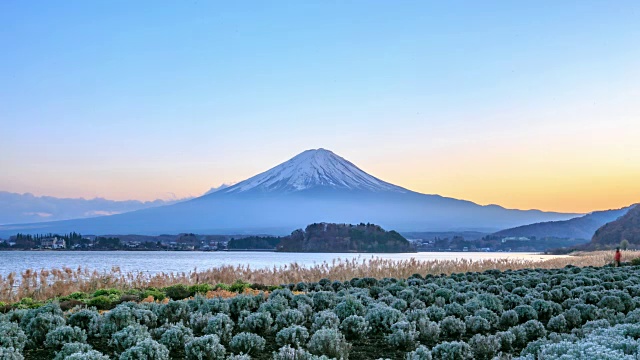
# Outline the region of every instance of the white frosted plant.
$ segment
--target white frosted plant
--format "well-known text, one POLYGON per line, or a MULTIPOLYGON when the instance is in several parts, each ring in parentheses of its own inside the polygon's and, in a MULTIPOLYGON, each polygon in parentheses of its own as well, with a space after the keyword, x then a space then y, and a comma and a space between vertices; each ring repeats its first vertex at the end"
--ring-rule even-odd
POLYGON ((221 342, 227 344, 231 339, 233 335, 233 331, 235 324, 228 315, 220 313, 210 317, 204 330, 204 334, 213 334, 219 337, 221 342))
POLYGON ((286 309, 277 315, 275 320, 277 329, 282 329, 294 325, 304 325, 306 319, 304 314, 300 310, 294 309, 286 309))
POLYGON ((283 329, 279 331, 276 335, 276 343, 280 346, 290 345, 297 348, 301 346, 306 343, 309 337, 309 334, 306 328, 298 325, 294 325, 283 329))
POLYGON ((405 359, 408 360, 431 360, 432 358, 431 351, 426 347, 422 345, 415 350, 411 352, 407 353, 405 359))
POLYGON ((109 345, 113 347, 117 352, 123 352, 128 349, 134 346, 138 343, 146 339, 151 338, 149 331, 146 327, 138 324, 133 324, 135 325, 130 325, 123 329, 113 334, 110 340, 109 345))
POLYGON ((31 319, 26 327, 26 332, 33 346, 36 346, 44 342, 48 333, 57 328, 65 325, 65 321, 63 317, 49 313, 41 313, 31 319))
POLYGON ((343 359, 348 359, 349 353, 351 346, 340 332, 334 329, 323 328, 315 332, 311 338, 307 346, 311 353, 317 355, 324 355, 330 358, 343 359))
POLYGON ((74 353, 64 358, 64 360, 109 360, 111 359, 107 356, 95 350, 89 350, 91 351, 74 353))
POLYGON ((197 337, 186 343, 184 348, 185 352, 185 359, 190 360, 225 360, 226 350, 224 346, 220 344, 220 340, 217 335, 205 335, 201 337, 197 337))
POLYGON ((24 360, 24 358, 22 354, 19 350, 12 347, 0 347, 0 360, 24 360))
POLYGON ((63 345, 61 350, 56 353, 54 360, 64 360, 70 355, 78 353, 84 353, 93 350, 89 344, 83 343, 71 342, 73 343, 67 343, 63 345))
POLYGON ((186 327, 180 323, 176 324, 170 325, 168 329, 163 333, 158 342, 167 347, 171 352, 180 350, 184 348, 185 344, 193 339, 193 333, 191 329, 186 327))
POLYGON ((15 350, 22 351, 27 343, 27 337, 23 331, 16 323, 10 322, 0 322, 0 347, 7 348, 14 348, 15 350))
POLYGON ((139 343, 135 346, 130 348, 124 352, 120 355, 119 360, 169 360, 169 351, 167 347, 151 339, 147 339, 139 343))
POLYGON ((87 338, 85 331, 77 327, 66 326, 62 326, 54 329, 48 332, 45 339, 44 345, 49 348, 58 349, 62 348, 63 344, 77 342, 82 343, 86 342, 87 338))
POLYGON ((239 323, 240 327, 243 331, 255 333, 261 335, 265 335, 271 333, 273 329, 273 319, 270 313, 266 312, 256 312, 250 314, 243 319, 239 323))
POLYGON ((327 310, 317 313, 314 317, 313 323, 311 327, 311 332, 313 333, 319 330, 324 328, 333 329, 338 329, 340 324, 340 320, 338 316, 334 312, 327 310))
POLYGON ((395 348, 398 348, 402 350, 412 350, 417 346, 417 342, 419 334, 416 330, 415 324, 404 320, 396 323, 392 325, 391 329, 391 333, 385 336, 385 339, 388 344, 395 348))
POLYGON ((370 329, 368 321, 364 317, 357 315, 351 315, 344 319, 340 325, 340 329, 347 339, 352 340, 359 339, 363 337, 368 333, 370 329))
POLYGON ((254 355, 261 351, 263 351, 266 344, 265 339, 258 335, 253 333, 241 332, 233 337, 229 345, 232 351, 237 354, 241 354, 254 355))

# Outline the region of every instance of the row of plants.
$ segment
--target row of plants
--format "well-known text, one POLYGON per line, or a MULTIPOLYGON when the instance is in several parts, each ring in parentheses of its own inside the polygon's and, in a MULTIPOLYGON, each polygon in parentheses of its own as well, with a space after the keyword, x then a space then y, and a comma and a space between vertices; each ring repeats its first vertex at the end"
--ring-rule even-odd
POLYGON ((62 310, 69 310, 78 306, 94 307, 98 310, 109 310, 122 303, 126 302, 157 301, 180 300, 194 297, 198 295, 204 295, 215 296, 223 292, 228 292, 234 295, 249 292, 266 291, 266 292, 281 288, 280 286, 267 286, 260 284, 252 284, 239 280, 231 284, 225 284, 221 283, 213 285, 207 284, 186 285, 180 284, 159 288, 132 289, 124 290, 110 288, 97 290, 92 293, 75 292, 65 296, 57 297, 44 301, 36 301, 29 297, 22 298, 19 302, 7 303, 0 302, 0 313, 4 313, 14 309, 35 309, 51 302, 57 302, 62 310))
POLYGON ((181 300, 171 300, 167 302, 123 302, 106 312, 84 305, 63 311, 57 300, 35 309, 13 309, 0 316, 0 359, 267 359, 282 360, 327 359, 492 359, 496 358, 549 359, 583 358, 616 359, 634 358, 639 354, 640 322, 640 267, 569 267, 559 269, 533 269, 460 273, 437 276, 416 274, 406 279, 386 278, 355 278, 349 281, 324 280, 282 285, 280 289, 254 294, 241 293, 229 298, 200 296, 198 290, 181 300))

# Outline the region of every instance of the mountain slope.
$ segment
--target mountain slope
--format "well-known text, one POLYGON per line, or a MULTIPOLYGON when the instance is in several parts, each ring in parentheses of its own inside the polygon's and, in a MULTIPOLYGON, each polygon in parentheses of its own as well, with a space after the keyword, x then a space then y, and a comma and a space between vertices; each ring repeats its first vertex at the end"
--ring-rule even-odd
POLYGON ((293 192, 315 190, 322 188, 330 188, 336 190, 384 192, 384 191, 407 192, 404 188, 385 182, 366 173, 350 162, 328 150, 322 149, 305 151, 286 162, 239 183, 220 191, 228 194, 232 193, 255 192, 266 193, 281 192, 293 192))
POLYGON ((586 215, 563 221, 556 221, 536 223, 517 227, 503 230, 493 234, 494 236, 511 237, 535 237, 539 238, 552 237, 558 238, 581 239, 589 240, 593 235, 596 230, 606 223, 613 221, 626 214, 631 208, 631 206, 620 209, 600 211, 593 212, 586 215))
POLYGON ((594 235, 590 244, 592 246, 618 246, 622 240, 627 240, 629 243, 637 246, 640 245, 640 206, 635 206, 625 214, 625 215, 614 221, 608 223, 596 230, 594 235))
POLYGON ((74 231, 91 234, 117 234, 121 233, 154 234, 189 232, 204 233, 287 234, 293 229, 299 228, 311 223, 376 223, 388 229, 399 231, 428 231, 469 230, 490 231, 539 221, 562 220, 573 218, 575 214, 548 213, 535 210, 526 211, 505 209, 495 205, 481 206, 471 202, 433 195, 420 194, 380 180, 364 172, 351 163, 327 150, 320 149, 306 151, 286 162, 240 183, 195 199, 171 205, 105 217, 36 224, 0 226, 0 236, 7 236, 17 232, 34 233, 74 231))

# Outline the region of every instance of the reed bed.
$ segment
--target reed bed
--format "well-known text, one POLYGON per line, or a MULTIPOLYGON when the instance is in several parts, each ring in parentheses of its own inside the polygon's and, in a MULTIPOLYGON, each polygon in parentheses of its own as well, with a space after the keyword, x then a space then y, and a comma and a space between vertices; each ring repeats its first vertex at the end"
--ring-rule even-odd
MULTIPOLYGON (((247 282, 268 285, 318 281, 324 278, 341 281, 365 277, 382 278, 386 277, 406 278, 414 274, 433 275, 470 272, 478 272, 493 269, 502 270, 532 268, 559 268, 569 265, 580 266, 604 266, 612 261, 612 252, 590 252, 571 256, 546 260, 500 259, 470 260, 466 259, 421 261, 416 259, 400 260, 392 260, 376 258, 347 260, 339 259, 310 266, 305 266, 295 263, 283 266, 264 269, 254 269, 250 265, 234 266, 223 266, 200 271, 195 269, 189 272, 169 273, 123 272, 117 266, 106 272, 93 271, 86 268, 67 268, 35 271, 27 270, 20 274, 11 273, 6 276, 0 276, 0 301, 10 303, 27 297, 36 300, 44 300, 67 295, 77 292, 91 293, 99 289, 114 288, 124 290, 133 288, 142 289, 151 287, 160 288, 177 284, 189 285, 206 283, 214 285, 220 283, 230 284, 239 279, 247 282)), ((640 257, 640 251, 626 251, 623 258, 630 259, 640 257)))

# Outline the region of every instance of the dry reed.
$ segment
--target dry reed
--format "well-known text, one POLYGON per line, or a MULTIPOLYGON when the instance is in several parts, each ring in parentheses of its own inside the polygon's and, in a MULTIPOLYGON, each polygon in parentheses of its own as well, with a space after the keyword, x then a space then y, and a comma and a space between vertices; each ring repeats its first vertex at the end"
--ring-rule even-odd
MULTIPOLYGON (((128 289, 135 288, 163 287, 178 284, 189 285, 203 283, 213 284, 222 283, 229 284, 239 279, 252 283, 271 285, 290 283, 318 281, 323 278, 342 281, 361 277, 385 278, 383 277, 406 278, 414 274, 447 274, 465 272, 477 272, 492 269, 501 270, 531 268, 560 268, 568 265, 581 266, 602 266, 611 262, 613 255, 609 252, 591 252, 577 255, 546 260, 498 259, 470 260, 466 259, 421 261, 416 259, 400 260, 391 260, 376 258, 344 260, 340 259, 311 266, 303 266, 297 263, 265 269, 253 269, 249 265, 233 266, 223 266, 202 271, 195 271, 176 273, 157 273, 135 272, 125 273, 115 266, 110 272, 100 272, 82 268, 73 269, 67 268, 37 271, 27 270, 18 276, 14 272, 4 277, 0 275, 0 302, 14 302, 26 297, 36 300, 43 300, 67 295, 79 291, 89 293, 106 288, 128 289)), ((624 257, 628 259, 640 257, 640 251, 626 251, 624 257)))

